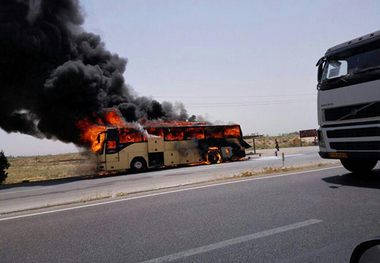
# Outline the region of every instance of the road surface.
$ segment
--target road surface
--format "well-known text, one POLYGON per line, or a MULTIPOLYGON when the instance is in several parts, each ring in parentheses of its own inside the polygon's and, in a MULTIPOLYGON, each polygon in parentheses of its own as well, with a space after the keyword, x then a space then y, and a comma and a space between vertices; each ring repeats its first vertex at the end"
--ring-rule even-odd
MULTIPOLYGON (((211 165, 206 165, 167 169, 137 174, 127 174, 119 176, 109 176, 91 179, 76 178, 5 186, 0 187, 0 214, 21 210, 37 208, 71 202, 83 201, 108 196, 114 196, 121 193, 126 193, 144 191, 161 188, 196 183, 233 175, 248 171, 257 171, 261 170, 265 167, 282 167, 282 156, 274 156, 274 150, 261 150, 262 157, 254 156, 250 159, 246 161, 211 165)), ((327 163, 336 162, 336 160, 325 160, 320 158, 317 153, 318 147, 302 147, 296 148, 281 149, 280 153, 285 152, 285 166, 304 166, 321 163, 327 163)))
POLYGON ((339 166, 311 171, 246 178, 151 193, 124 198, 115 198, 98 202, 42 211, 29 212, 16 215, 0 216, 0 262, 284 262, 293 262, 347 262, 354 247, 363 240, 380 235, 380 170, 375 170, 369 177, 363 178, 354 176, 339 166))

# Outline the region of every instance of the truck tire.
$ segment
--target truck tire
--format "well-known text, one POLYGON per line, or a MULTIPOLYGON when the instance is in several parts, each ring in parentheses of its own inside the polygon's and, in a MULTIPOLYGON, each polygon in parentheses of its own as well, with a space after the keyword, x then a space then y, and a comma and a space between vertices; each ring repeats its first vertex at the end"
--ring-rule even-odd
POLYGON ((367 173, 371 171, 376 165, 378 161, 374 159, 342 159, 340 160, 345 169, 352 172, 353 173, 367 173))
POLYGON ((147 168, 146 161, 141 157, 137 157, 132 160, 130 168, 133 173, 137 173, 145 171, 147 168))

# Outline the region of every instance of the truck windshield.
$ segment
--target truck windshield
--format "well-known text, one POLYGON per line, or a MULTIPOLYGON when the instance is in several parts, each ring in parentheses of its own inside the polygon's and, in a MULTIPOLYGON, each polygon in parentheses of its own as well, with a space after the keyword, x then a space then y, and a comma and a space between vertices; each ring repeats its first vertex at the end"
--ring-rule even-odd
POLYGON ((327 80, 336 78, 347 75, 348 70, 347 61, 343 60, 329 60, 331 61, 327 61, 327 62, 324 69, 322 77, 322 82, 326 81, 327 80))
POLYGON ((380 79, 380 72, 374 72, 380 69, 380 42, 377 41, 372 43, 340 52, 342 53, 335 54, 327 58, 324 68, 320 84, 321 89, 328 89, 351 85, 360 83, 376 79, 380 79))

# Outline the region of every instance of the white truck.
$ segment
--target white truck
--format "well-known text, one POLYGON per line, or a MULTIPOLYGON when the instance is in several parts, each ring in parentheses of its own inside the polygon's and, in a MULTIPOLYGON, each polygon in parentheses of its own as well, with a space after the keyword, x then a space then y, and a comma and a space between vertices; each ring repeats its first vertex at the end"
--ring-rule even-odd
POLYGON ((371 171, 380 159, 380 30, 376 32, 354 39, 328 49, 324 56, 317 62, 318 72, 318 125, 319 153, 322 158, 340 159, 343 166, 348 170, 354 173, 361 173, 371 171))

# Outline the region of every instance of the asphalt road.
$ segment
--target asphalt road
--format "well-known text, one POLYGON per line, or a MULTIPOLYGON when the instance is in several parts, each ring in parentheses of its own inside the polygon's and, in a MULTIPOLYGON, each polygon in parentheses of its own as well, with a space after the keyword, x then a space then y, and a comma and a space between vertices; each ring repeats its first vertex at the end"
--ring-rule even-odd
POLYGON ((380 235, 380 170, 376 170, 367 177, 358 177, 348 173, 342 168, 336 167, 305 172, 249 178, 190 187, 184 187, 166 192, 156 192, 124 198, 106 200, 102 202, 66 207, 55 210, 37 211, 16 215, 0 216, 0 262, 201 262, 347 262, 354 247, 363 240, 380 235))
MULTIPOLYGON (((241 172, 250 171, 258 171, 266 167, 282 167, 282 156, 274 156, 274 150, 262 150, 262 157, 254 156, 249 160, 240 162, 227 163, 176 168, 172 169, 166 169, 137 174, 127 174, 116 176, 110 176, 90 178, 86 179, 80 178, 72 178, 59 180, 4 186, 0 187, 0 214, 22 210, 80 201, 124 193, 136 192, 173 186, 183 185, 205 181, 227 176, 232 176, 241 172)), ((318 147, 303 147, 297 148, 281 149, 280 153, 285 152, 285 166, 302 166, 320 163, 337 162, 334 160, 322 160, 317 153, 318 147)))

